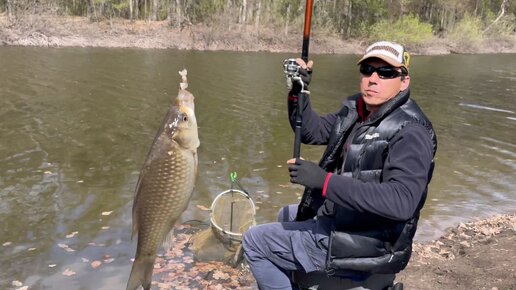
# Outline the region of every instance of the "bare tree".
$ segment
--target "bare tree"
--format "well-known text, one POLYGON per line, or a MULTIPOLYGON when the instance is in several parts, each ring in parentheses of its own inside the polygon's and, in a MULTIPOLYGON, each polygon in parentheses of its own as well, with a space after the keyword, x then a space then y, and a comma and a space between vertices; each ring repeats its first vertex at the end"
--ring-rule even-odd
POLYGON ((287 9, 286 17, 285 22, 285 28, 284 32, 285 36, 288 36, 289 22, 291 7, 290 3, 289 2, 287 9))
POLYGON ((7 14, 9 19, 12 19, 14 15, 13 8, 14 8, 13 5, 13 0, 7 0, 6 7, 7 5, 7 14))
POLYGON ((183 22, 183 9, 181 4, 181 0, 175 0, 176 2, 176 16, 177 20, 176 20, 178 28, 179 26, 180 28, 183 22))
POLYGON ((247 19, 246 20, 247 10, 247 0, 242 0, 242 4, 240 9, 240 13, 239 22, 243 24, 245 24, 247 19))
POLYGON ((351 29, 353 17, 352 9, 353 7, 353 2, 350 0, 348 2, 347 13, 347 18, 346 33, 346 37, 349 37, 351 33, 351 29))
POLYGON ((133 2, 132 0, 128 0, 129 12, 129 19, 132 20, 133 20, 133 2))
POLYGON ((260 18, 262 6, 262 1, 260 0, 258 0, 256 6, 257 4, 257 9, 255 19, 255 28, 258 32, 259 29, 260 23, 260 18))
POLYGON ((152 4, 151 17, 151 21, 155 21, 158 20, 157 13, 158 15, 158 8, 159 4, 158 1, 160 0, 152 0, 152 4))
POLYGON ((94 0, 90 0, 89 3, 89 10, 88 8, 90 18, 97 19, 96 9, 94 0))
POLYGON ((500 11, 498 17, 482 32, 484 33, 488 31, 492 26, 493 25, 501 19, 505 13, 506 7, 508 7, 508 0, 503 0, 502 5, 501 3, 500 11))

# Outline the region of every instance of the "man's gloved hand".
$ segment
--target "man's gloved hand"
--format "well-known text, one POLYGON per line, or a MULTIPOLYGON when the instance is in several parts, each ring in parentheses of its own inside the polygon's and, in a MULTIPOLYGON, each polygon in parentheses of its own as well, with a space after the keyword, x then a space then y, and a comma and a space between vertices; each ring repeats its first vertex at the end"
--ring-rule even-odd
POLYGON ((315 163, 298 158, 294 159, 291 159, 287 162, 290 164, 288 169, 291 179, 289 180, 293 183, 300 184, 313 189, 322 189, 324 185, 325 179, 328 173, 321 168, 315 163))
POLYGON ((299 75, 300 79, 292 79, 292 87, 290 93, 290 95, 298 96, 302 89, 308 91, 308 86, 311 80, 312 74, 313 61, 309 60, 307 65, 301 58, 296 58, 296 62, 299 66, 299 75), (302 81, 303 85, 301 83, 302 81))

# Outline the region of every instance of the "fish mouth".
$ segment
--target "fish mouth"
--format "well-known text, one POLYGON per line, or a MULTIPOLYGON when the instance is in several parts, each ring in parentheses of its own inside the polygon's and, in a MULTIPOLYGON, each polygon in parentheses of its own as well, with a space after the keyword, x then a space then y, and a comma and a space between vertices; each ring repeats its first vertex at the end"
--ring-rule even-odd
POLYGON ((178 95, 175 101, 175 105, 179 107, 186 106, 193 110, 194 110, 195 106, 194 101, 195 98, 194 97, 190 92, 183 90, 181 90, 178 95))
POLYGON ((195 105, 194 104, 193 100, 185 99, 178 99, 180 98, 176 99, 175 105, 179 107, 187 106, 187 107, 191 108, 195 105))

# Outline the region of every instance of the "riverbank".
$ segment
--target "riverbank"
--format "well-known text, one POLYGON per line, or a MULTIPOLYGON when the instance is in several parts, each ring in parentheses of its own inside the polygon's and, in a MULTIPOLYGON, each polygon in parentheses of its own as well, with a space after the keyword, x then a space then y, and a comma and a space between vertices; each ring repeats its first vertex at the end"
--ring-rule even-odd
MULTIPOLYGON (((97 47, 120 48, 164 49, 211 51, 216 50, 236 51, 299 52, 302 37, 301 31, 289 33, 288 36, 271 29, 261 29, 257 32, 253 26, 244 26, 232 25, 228 28, 215 25, 203 25, 187 26, 181 29, 176 29, 169 26, 167 21, 156 22, 140 21, 133 21, 118 19, 93 22, 84 17, 28 16, 14 20, 10 20, 4 15, 0 15, 0 45, 20 46, 55 47, 97 47)), ((434 55, 456 53, 516 53, 516 36, 495 40, 491 39, 468 45, 460 44, 454 44, 447 40, 437 37, 423 46, 409 48, 413 54, 434 55)), ((314 29, 311 36, 310 52, 317 54, 361 54, 368 42, 359 40, 344 40, 335 35, 320 32, 314 29)))
MULTIPOLYGON (((404 283, 405 289, 430 290, 440 289, 461 290, 483 289, 492 290, 505 290, 516 289, 516 265, 513 260, 516 255, 516 214, 510 215, 501 215, 460 225, 447 231, 442 237, 435 241, 427 243, 414 243, 413 255, 406 269, 397 275, 396 281, 404 283)), ((233 268, 223 262, 195 262, 190 244, 193 231, 192 227, 179 226, 176 230, 176 236, 172 248, 163 256, 157 259, 154 272, 154 285, 159 289, 257 289, 254 279, 247 268, 243 265, 233 268)))

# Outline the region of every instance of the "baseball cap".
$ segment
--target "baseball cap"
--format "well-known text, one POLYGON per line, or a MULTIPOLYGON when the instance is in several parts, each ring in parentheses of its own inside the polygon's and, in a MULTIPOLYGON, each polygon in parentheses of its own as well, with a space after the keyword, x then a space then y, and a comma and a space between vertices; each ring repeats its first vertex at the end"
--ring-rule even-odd
POLYGON ((395 67, 400 67, 404 68, 408 71, 409 64, 410 60, 410 56, 403 46, 399 44, 387 41, 380 41, 370 45, 366 50, 364 56, 359 60, 357 64, 361 63, 365 60, 373 57, 381 59, 391 65, 395 67))

